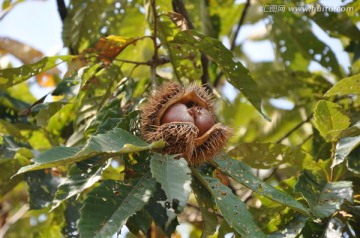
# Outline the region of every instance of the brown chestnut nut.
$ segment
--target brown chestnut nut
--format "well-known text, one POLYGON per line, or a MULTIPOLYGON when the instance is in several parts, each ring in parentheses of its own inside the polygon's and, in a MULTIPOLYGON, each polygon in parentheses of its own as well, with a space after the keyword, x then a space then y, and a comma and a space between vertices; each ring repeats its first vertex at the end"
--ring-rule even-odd
POLYGON ((168 108, 165 112, 161 119, 161 124, 169 123, 174 122, 189 122, 194 123, 194 119, 192 115, 189 114, 188 109, 185 104, 180 103, 176 103, 168 108))
POLYGON ((192 116, 194 117, 194 121, 195 125, 199 130, 198 137, 202 136, 205 132, 207 132, 210 128, 214 126, 215 122, 214 123, 214 119, 210 112, 206 109, 199 106, 193 106, 189 111, 192 116))

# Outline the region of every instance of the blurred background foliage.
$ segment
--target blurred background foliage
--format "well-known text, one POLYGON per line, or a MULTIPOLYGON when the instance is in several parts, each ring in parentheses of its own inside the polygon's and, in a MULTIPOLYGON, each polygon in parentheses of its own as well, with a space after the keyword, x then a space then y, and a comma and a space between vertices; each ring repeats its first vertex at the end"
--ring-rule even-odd
MULTIPOLYGON (((62 38, 68 53, 46 57, 42 52, 17 39, 0 36, 0 205, 0 237, 111 237, 125 225, 131 231, 121 236, 166 237, 222 237, 230 232, 236 237, 359 237, 360 111, 360 40, 359 19, 360 1, 348 1, 341 3, 342 8, 324 9, 329 1, 303 0, 270 1, 264 0, 243 1, 227 0, 172 1, 158 0, 116 0, 96 1, 80 0, 65 2, 58 0, 58 13, 63 22, 62 38), (149 144, 144 142, 139 132, 139 107, 153 88, 166 81, 175 81, 185 85, 195 82, 213 92, 219 121, 234 128, 234 134, 224 153, 209 164, 189 169, 185 160, 174 160, 172 156, 162 156, 152 151, 163 146, 162 141, 149 144), (248 42, 270 44, 270 52, 247 51, 248 42), (337 39, 341 44, 341 58, 336 52, 328 39, 337 39), (51 92, 33 95, 30 89, 35 85, 51 92), (1 61, 10 55, 23 64, 14 68, 11 61, 1 61), (254 60, 253 55, 271 54, 266 61, 254 60), (239 34, 244 29, 253 29, 246 38, 240 39, 239 34), (342 62, 345 56, 351 65, 342 62)), ((4 0, 2 6, 0 22, 23 0, 4 0)))

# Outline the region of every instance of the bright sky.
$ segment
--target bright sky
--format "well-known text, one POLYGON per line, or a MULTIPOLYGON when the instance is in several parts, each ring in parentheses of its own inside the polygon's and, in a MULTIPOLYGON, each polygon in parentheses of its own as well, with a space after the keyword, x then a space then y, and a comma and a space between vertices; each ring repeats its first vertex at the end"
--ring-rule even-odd
MULTIPOLYGON (((61 37, 62 24, 57 10, 56 1, 52 0, 43 1, 39 0, 29 0, 15 6, 5 17, 0 23, 0 37, 9 37, 23 42, 41 51, 46 55, 65 54, 61 37)), ((270 61, 274 59, 274 53, 270 41, 244 41, 255 32, 264 32, 266 25, 262 20, 253 26, 243 25, 238 38, 238 42, 244 42, 243 49, 250 59, 254 61, 270 61)), ((350 60, 347 55, 343 50, 343 47, 339 40, 331 38, 320 28, 313 24, 314 31, 320 40, 327 43, 336 55, 339 61, 343 65, 345 70, 350 66, 350 60)), ((321 3, 326 6, 338 6, 343 5, 351 0, 330 0, 321 0, 321 3)), ((34 93, 40 97, 46 93, 42 88, 32 88, 34 93)), ((322 67, 315 62, 310 65, 310 70, 320 70, 322 67)), ((15 66, 20 65, 20 62, 15 62, 15 66)), ((245 2, 245 0, 240 0, 237 2, 245 2)), ((4 0, 0 0, 1 5, 4 0)), ((234 93, 230 93, 230 95, 235 95, 234 93)))

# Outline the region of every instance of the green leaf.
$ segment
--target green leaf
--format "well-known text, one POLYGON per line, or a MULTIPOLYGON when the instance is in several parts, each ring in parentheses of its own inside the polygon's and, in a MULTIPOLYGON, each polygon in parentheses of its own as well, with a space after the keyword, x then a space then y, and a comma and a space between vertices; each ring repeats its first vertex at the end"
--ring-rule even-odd
POLYGON ((11 68, 0 70, 0 85, 2 88, 6 88, 22 82, 30 78, 31 77, 46 71, 62 63, 71 60, 76 56, 65 55, 65 56, 46 57, 37 62, 33 64, 24 65, 20 67, 16 68, 11 68))
POLYGON ((166 201, 166 196, 165 191, 161 189, 161 185, 157 182, 157 188, 149 202, 145 207, 145 209, 150 215, 157 226, 161 228, 162 231, 170 237, 173 232, 175 232, 176 226, 179 224, 177 220, 177 214, 174 213, 173 204, 166 201))
POLYGON ((23 148, 9 148, 8 151, 4 150, 0 145, 0 150, 2 154, 0 157, 0 195, 1 197, 13 189, 18 183, 22 181, 23 177, 19 176, 14 178, 11 178, 16 172, 18 170, 23 166, 29 164, 32 157, 32 153, 29 149, 23 148))
POLYGON ((360 159, 359 161, 360 155, 360 147, 358 147, 352 151, 348 156, 347 163, 347 167, 349 170, 350 171, 356 174, 360 174, 360 159))
POLYGON ((236 196, 232 192, 228 187, 223 185, 218 179, 205 175, 201 174, 197 170, 193 170, 193 172, 197 178, 208 190, 213 196, 216 204, 218 208, 221 212, 225 219, 241 236, 245 238, 247 237, 251 238, 256 237, 265 237, 265 235, 260 229, 255 222, 251 214, 247 209, 244 203, 236 196))
POLYGON ((41 104, 36 105, 32 110, 39 110, 38 114, 36 116, 36 123, 38 126, 45 127, 48 123, 49 119, 55 114, 66 104, 68 104, 66 102, 58 101, 57 102, 53 102, 41 104))
POLYGON ((304 170, 298 181, 295 186, 295 192, 300 192, 310 206, 311 210, 317 217, 322 218, 328 217, 338 210, 344 202, 346 200, 352 203, 353 201, 353 192, 352 188, 353 186, 351 181, 346 181, 328 182, 324 180, 317 176, 313 175, 310 171, 304 170))
POLYGON ((304 207, 301 203, 288 194, 269 185, 255 176, 250 172, 248 167, 243 163, 239 161, 224 156, 220 157, 219 155, 214 161, 222 172, 226 174, 245 186, 257 193, 270 199, 274 201, 290 207, 295 210, 305 215, 309 215, 308 209, 304 207))
POLYGON ((358 146, 360 145, 360 136, 356 136, 358 137, 348 137, 340 139, 340 140, 337 144, 335 152, 335 160, 334 158, 331 168, 332 166, 332 168, 341 163, 345 161, 346 157, 358 146))
POLYGON ((139 235, 139 232, 142 231, 144 235, 145 234, 147 233, 152 223, 152 218, 149 213, 145 210, 144 209, 137 212, 132 216, 128 219, 126 225, 129 230, 135 235, 139 235))
POLYGON ((282 164, 287 163, 291 165, 299 164, 301 168, 303 163, 312 159, 310 155, 304 151, 301 150, 301 148, 297 147, 292 148, 285 145, 280 144, 266 143, 243 143, 230 150, 228 154, 233 157, 235 157, 245 163, 254 168, 264 169, 268 169, 276 167, 282 164))
POLYGON ((326 139, 326 141, 333 141, 337 139, 343 130, 347 129, 350 124, 350 120, 348 116, 344 114, 343 110, 342 110, 341 106, 335 103, 323 100, 320 100, 317 104, 314 111, 314 118, 313 123, 314 121, 315 126, 319 131, 322 137, 326 139))
POLYGON ((79 195, 86 189, 90 187, 100 179, 101 175, 104 170, 110 163, 102 163, 104 164, 93 166, 88 166, 85 168, 81 168, 76 164, 72 165, 69 170, 67 177, 62 181, 57 190, 53 201, 53 205, 52 209, 58 207, 62 201, 66 200, 75 195, 79 195))
POLYGON ((49 171, 45 171, 33 171, 30 173, 25 174, 25 179, 27 182, 29 189, 29 199, 30 209, 41 209, 46 207, 50 205, 55 195, 56 189, 60 182, 60 178, 53 176, 49 171))
POLYGON ((198 205, 200 210, 204 225, 203 227, 202 236, 200 237, 204 238, 208 237, 212 235, 216 232, 216 228, 218 223, 217 215, 213 212, 212 212, 208 210, 213 209, 215 212, 215 205, 211 197, 210 193, 200 182, 193 178, 191 186, 195 196, 198 205))
POLYGON ((188 44, 193 46, 197 48, 210 57, 221 69, 227 78, 229 78, 229 82, 242 92, 252 105, 267 119, 269 118, 262 112, 261 106, 262 99, 258 92, 257 86, 254 80, 250 75, 248 70, 239 62, 235 61, 234 57, 231 51, 224 46, 221 41, 204 35, 198 32, 191 30, 179 32, 175 37, 173 41, 182 44, 188 44))
POLYGON ((17 174, 25 173, 25 172, 69 164, 77 162, 100 155, 113 155, 136 152, 158 148, 162 148, 164 145, 164 141, 159 141, 148 144, 136 136, 120 128, 116 128, 103 134, 98 134, 90 137, 85 145, 76 147, 56 147, 44 152, 34 159, 35 164, 23 167, 19 170, 17 174))
POLYGON ((10 135, 16 137, 18 139, 22 140, 26 140, 26 138, 22 135, 20 131, 16 126, 9 122, 5 120, 1 119, 0 120, 0 135, 10 135))
POLYGON ((81 216, 79 222, 79 232, 81 237, 110 237, 120 230, 130 216, 141 210, 149 200, 155 188, 156 183, 149 172, 139 179, 128 180, 124 181, 113 181, 109 180, 102 182, 100 186, 96 188, 88 194, 83 207, 81 210, 81 216))
POLYGON ((325 93, 324 97, 340 96, 352 94, 359 95, 360 93, 360 74, 356 74, 356 75, 351 76, 343 79, 338 82, 331 88, 325 93))
POLYGON ((341 77, 342 73, 335 55, 329 46, 322 41, 314 34, 309 20, 305 17, 301 17, 293 12, 287 12, 287 14, 274 14, 272 28, 270 33, 276 46, 277 53, 281 56, 281 61, 285 63, 286 67, 292 70, 299 70, 306 71, 311 61, 317 62, 339 77, 341 77))
POLYGON ((191 182, 191 171, 188 166, 185 158, 175 159, 176 156, 167 155, 167 156, 159 154, 153 154, 153 155, 150 161, 150 166, 152 174, 156 181, 160 183, 162 188, 165 192, 167 197, 167 202, 171 204, 178 203, 179 207, 174 209, 176 213, 180 213, 187 202, 191 190, 190 186, 191 182))

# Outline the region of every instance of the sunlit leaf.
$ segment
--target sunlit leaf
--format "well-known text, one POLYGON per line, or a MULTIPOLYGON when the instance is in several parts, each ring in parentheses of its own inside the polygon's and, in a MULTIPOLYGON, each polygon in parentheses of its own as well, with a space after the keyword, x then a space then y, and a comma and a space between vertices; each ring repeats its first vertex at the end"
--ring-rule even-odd
POLYGON ((314 113, 314 123, 316 127, 319 131, 323 138, 324 138, 328 141, 334 141, 341 133, 341 131, 349 127, 350 123, 349 118, 343 111, 340 105, 329 101, 321 100, 317 104, 314 113))
POLYGON ((328 182, 314 175, 309 171, 305 170, 299 178, 298 182, 295 186, 295 192, 301 193, 308 203, 312 211, 317 217, 322 218, 328 217, 338 210, 345 201, 353 202, 353 186, 351 181, 346 181, 328 182))
POLYGON ((87 195, 84 206, 81 211, 81 216, 79 222, 79 232, 81 237, 110 237, 120 230, 128 218, 138 211, 142 209, 149 200, 155 188, 156 181, 151 177, 151 173, 149 172, 139 179, 128 180, 124 181, 110 181, 112 180, 103 181, 99 187, 97 187, 87 195))
POLYGON ((6 88, 22 82, 28 79, 33 76, 46 71, 64 62, 71 60, 75 56, 66 55, 64 56, 60 56, 46 57, 35 63, 26 65, 16 68, 11 68, 0 70, 0 86, 6 88))
POLYGON ((214 161, 221 171, 234 179, 238 182, 261 195, 266 197, 274 201, 285 205, 291 207, 291 208, 304 214, 305 215, 309 215, 309 211, 299 202, 294 198, 288 194, 282 191, 277 189, 263 181, 255 176, 250 172, 248 167, 243 163, 225 156, 218 156, 214 161))
POLYGON ((340 139, 338 143, 337 144, 335 151, 335 158, 332 164, 332 168, 333 167, 343 162, 347 157, 354 149, 360 145, 360 136, 356 136, 358 137, 348 137, 340 139))
POLYGON ((100 179, 103 171, 109 164, 105 162, 104 164, 93 166, 88 166, 88 168, 79 168, 78 165, 72 165, 70 169, 66 178, 61 183, 58 187, 54 198, 53 205, 53 209, 59 206, 62 201, 66 200, 75 195, 80 195, 82 191, 90 187, 100 179))
POLYGON ((36 116, 36 122, 38 126, 42 126, 42 127, 46 126, 50 118, 60 110, 66 103, 66 102, 59 101, 57 102, 53 102, 41 104, 38 105, 33 108, 32 111, 36 111, 39 110, 39 111, 36 116))
POLYGON ((197 178, 209 191, 214 197, 216 205, 223 215, 225 220, 244 238, 249 237, 265 237, 265 235, 260 229, 255 222, 251 214, 247 209, 244 203, 236 196, 232 192, 229 188, 221 183, 218 179, 202 174, 195 170, 193 171, 197 178))
POLYGON ((238 159, 242 161, 250 166, 255 168, 266 169, 277 167, 281 164, 287 163, 292 165, 296 164, 302 167, 304 162, 311 160, 311 156, 309 154, 297 147, 293 148, 281 144, 265 143, 244 143, 237 146, 229 151, 229 155, 238 159))
POLYGON ((0 135, 10 135, 15 137, 21 140, 25 140, 25 137, 21 134, 20 130, 16 126, 5 120, 1 119, 0 120, 0 135))
POLYGON ((148 144, 139 138, 126 131, 119 128, 116 128, 107 132, 108 133, 95 135, 89 138, 86 144, 80 147, 54 147, 54 148, 44 152, 34 159, 35 164, 23 167, 18 172, 18 174, 24 173, 29 171, 47 168, 74 163, 99 155, 109 154, 114 155, 124 153, 137 152, 156 148, 160 148, 164 146, 164 142, 162 141, 153 142, 152 144, 148 144))
POLYGON ((191 30, 183 31, 179 33, 175 36, 174 41, 183 44, 188 44, 193 46, 197 48, 210 57, 221 69, 228 78, 230 83, 232 84, 243 93, 253 106, 267 118, 262 112, 261 105, 262 100, 260 95, 259 95, 256 83, 250 75, 248 70, 239 62, 236 61, 231 51, 228 50, 222 43, 222 42, 216 39, 208 37, 202 34, 191 30))
POLYGON ((22 176, 11 178, 21 167, 29 164, 30 160, 33 156, 31 151, 25 148, 21 148, 13 149, 9 148, 9 152, 0 147, 0 150, 2 154, 0 157, 0 196, 3 196, 12 189, 20 182, 21 182, 23 178, 22 176))
POLYGON ((153 154, 150 162, 150 166, 152 174, 156 181, 160 183, 162 188, 165 192, 167 197, 167 202, 172 205, 174 203, 175 207, 172 208, 177 212, 180 213, 182 209, 186 204, 191 190, 190 186, 191 182, 191 172, 184 158, 176 159, 175 160, 175 156, 166 156, 159 154, 153 154))
POLYGON ((360 74, 356 74, 356 75, 351 76, 343 79, 338 82, 331 88, 326 92, 324 96, 326 97, 337 96, 349 95, 354 94, 359 95, 360 93, 360 74))

